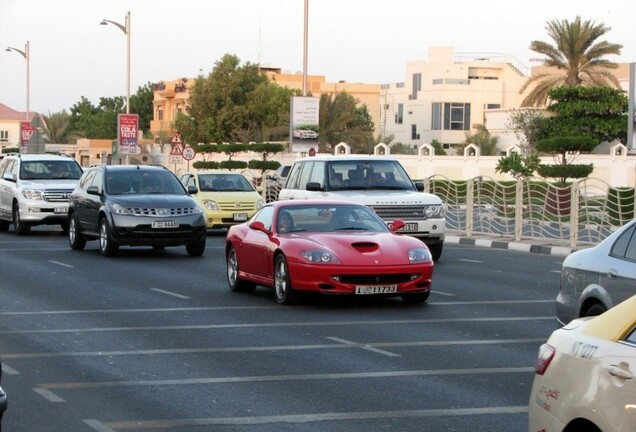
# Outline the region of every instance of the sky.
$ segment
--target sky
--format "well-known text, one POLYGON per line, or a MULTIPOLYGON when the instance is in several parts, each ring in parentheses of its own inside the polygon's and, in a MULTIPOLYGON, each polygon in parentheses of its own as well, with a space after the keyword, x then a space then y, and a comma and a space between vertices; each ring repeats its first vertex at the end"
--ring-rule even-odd
MULTIPOLYGON (((0 0, 0 102, 18 111, 26 112, 26 61, 18 52, 5 52, 5 46, 24 50, 27 39, 30 45, 30 110, 46 114, 68 110, 84 97, 97 106, 100 97, 126 96, 126 35, 114 25, 100 26, 101 19, 106 19, 124 24, 127 12, 131 12, 131 95, 146 84, 208 74, 225 53, 236 55, 241 61, 279 67, 288 73, 302 73, 303 63, 304 0, 0 0)), ((406 81, 406 62, 427 59, 429 46, 450 46, 458 53, 498 53, 511 55, 528 68, 538 63, 530 61, 538 56, 528 48, 532 40, 551 42, 545 28, 549 20, 574 20, 577 15, 612 28, 602 39, 623 45, 622 54, 608 59, 621 63, 636 62, 636 1, 632 0, 485 0, 478 2, 471 0, 308 0, 308 25, 307 74, 325 76, 327 82, 339 82, 379 84, 406 81)))

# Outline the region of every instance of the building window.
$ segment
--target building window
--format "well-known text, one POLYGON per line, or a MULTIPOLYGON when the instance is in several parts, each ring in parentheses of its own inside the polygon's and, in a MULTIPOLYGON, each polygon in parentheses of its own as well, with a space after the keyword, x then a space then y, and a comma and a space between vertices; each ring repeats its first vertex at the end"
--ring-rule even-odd
POLYGON ((402 103, 398 104, 398 109, 396 114, 395 115, 395 123, 398 124, 403 124, 403 109, 404 107, 402 103))
POLYGON ((499 104, 486 104, 486 109, 500 109, 501 107, 501 105, 499 104))
POLYGON ((9 136, 9 132, 6 130, 0 130, 0 142, 8 142, 9 136))
POLYGON ((416 73, 411 77, 413 78, 412 87, 412 91, 411 98, 409 98, 413 100, 417 99, 417 94, 421 89, 421 80, 422 78, 421 73, 416 73))
POLYGON ((470 130, 470 103, 432 103, 432 130, 470 130))
POLYGON ((160 122, 161 121, 164 119, 164 112, 163 107, 158 107, 157 112, 157 118, 160 122))
POLYGON ((420 136, 417 132, 417 126, 416 124, 412 124, 411 127, 411 139, 414 140, 419 140, 420 138, 420 136))

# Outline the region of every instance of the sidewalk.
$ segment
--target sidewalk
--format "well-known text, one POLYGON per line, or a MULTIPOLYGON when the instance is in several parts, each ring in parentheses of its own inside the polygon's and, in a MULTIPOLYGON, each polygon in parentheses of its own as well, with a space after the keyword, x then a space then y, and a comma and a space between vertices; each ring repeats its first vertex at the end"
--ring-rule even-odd
POLYGON ((492 237, 482 236, 477 235, 469 237, 456 235, 445 235, 445 242, 450 244, 471 245, 481 247, 504 249, 533 253, 547 254, 551 255, 564 257, 577 250, 583 249, 584 247, 573 248, 545 241, 532 239, 519 242, 504 240, 492 239, 492 237))

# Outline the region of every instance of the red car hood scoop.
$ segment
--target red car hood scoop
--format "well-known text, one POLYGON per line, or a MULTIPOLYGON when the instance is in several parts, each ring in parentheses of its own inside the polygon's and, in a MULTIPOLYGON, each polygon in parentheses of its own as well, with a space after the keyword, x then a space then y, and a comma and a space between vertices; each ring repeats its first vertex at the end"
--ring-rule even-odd
POLYGON ((361 253, 368 253, 377 251, 379 249, 379 245, 377 243, 371 242, 354 242, 356 243, 352 243, 352 247, 361 253))

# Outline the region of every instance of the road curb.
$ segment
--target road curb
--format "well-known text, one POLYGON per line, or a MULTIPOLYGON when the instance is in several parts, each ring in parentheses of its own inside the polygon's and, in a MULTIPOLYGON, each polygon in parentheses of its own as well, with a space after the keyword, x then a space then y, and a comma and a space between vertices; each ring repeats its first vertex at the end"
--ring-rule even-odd
POLYGON ((566 256, 575 251, 576 249, 560 246, 553 245, 537 244, 526 242, 512 242, 508 241, 458 236, 451 236, 447 235, 445 238, 445 242, 453 244, 468 245, 483 247, 512 250, 522 252, 546 254, 557 256, 566 256))

